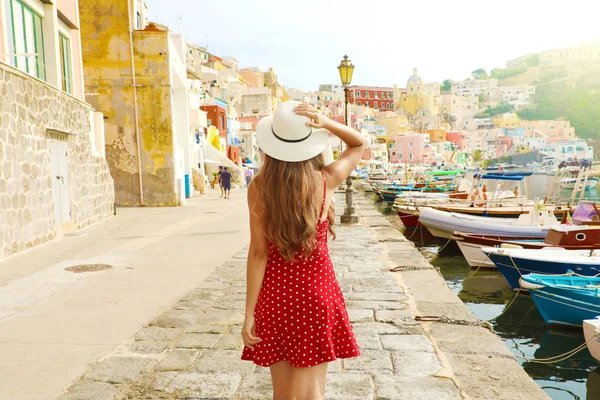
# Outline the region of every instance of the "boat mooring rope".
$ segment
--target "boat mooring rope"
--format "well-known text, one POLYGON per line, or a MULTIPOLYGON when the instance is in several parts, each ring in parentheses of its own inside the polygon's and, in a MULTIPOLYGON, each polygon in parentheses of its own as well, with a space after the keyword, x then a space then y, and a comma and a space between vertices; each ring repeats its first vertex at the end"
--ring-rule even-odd
POLYGON ((564 361, 583 350, 592 342, 597 339, 600 335, 600 333, 595 333, 590 339, 573 349, 569 351, 559 355, 551 357, 545 358, 538 358, 540 359, 524 357, 525 356, 514 355, 518 358, 530 362, 542 364, 552 364, 564 361))

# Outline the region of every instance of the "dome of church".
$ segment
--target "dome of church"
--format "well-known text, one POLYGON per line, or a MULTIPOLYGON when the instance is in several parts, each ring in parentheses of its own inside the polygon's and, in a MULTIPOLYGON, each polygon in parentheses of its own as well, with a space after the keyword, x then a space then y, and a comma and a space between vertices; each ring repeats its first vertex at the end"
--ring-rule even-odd
POLYGON ((413 75, 409 78, 407 82, 407 86, 410 85, 420 84, 424 84, 424 82, 423 80, 418 73, 418 72, 417 68, 414 68, 413 71, 413 75))

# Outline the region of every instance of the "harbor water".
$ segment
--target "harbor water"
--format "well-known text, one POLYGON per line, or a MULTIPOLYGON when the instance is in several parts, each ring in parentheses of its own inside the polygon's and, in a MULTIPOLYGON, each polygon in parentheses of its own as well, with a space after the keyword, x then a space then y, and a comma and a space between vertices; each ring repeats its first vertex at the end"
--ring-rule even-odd
MULTIPOLYGON (((582 330, 548 327, 544 322, 530 296, 525 294, 516 295, 500 273, 494 270, 472 270, 455 244, 431 236, 426 229, 414 229, 403 232, 405 236, 412 240, 426 258, 435 266, 439 268, 447 283, 477 318, 490 322, 507 347, 516 355, 527 358, 545 358, 555 356, 571 350, 585 342, 582 330)), ((587 348, 563 362, 552 364, 539 364, 519 358, 519 362, 527 372, 553 400, 600 400, 600 366, 591 356, 587 348)), ((552 176, 539 175, 530 177, 530 197, 544 197, 552 181, 552 176)), ((379 210, 393 219, 399 220, 388 203, 380 201, 374 193, 372 198, 379 203, 379 210)), ((593 190, 587 190, 584 196, 589 199, 598 199, 600 192, 593 190)), ((570 198, 570 192, 559 193, 561 198, 570 198)))

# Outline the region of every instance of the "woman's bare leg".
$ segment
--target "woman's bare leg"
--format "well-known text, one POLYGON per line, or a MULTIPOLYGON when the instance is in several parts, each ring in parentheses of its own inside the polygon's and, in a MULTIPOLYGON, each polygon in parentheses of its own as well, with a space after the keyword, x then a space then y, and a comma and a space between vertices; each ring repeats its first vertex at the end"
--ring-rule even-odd
POLYGON ((307 368, 293 368, 291 394, 293 400, 324 400, 326 377, 328 363, 325 362, 315 366, 307 368))
POLYGON ((273 400, 293 400, 291 392, 293 368, 288 361, 281 361, 274 364, 270 367, 273 387, 273 400))

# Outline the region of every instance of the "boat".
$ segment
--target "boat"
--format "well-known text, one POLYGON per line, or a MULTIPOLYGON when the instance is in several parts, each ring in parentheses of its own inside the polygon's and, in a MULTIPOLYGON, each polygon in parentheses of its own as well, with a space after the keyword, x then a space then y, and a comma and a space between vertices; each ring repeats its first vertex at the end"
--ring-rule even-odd
POLYGON ((550 228, 546 238, 542 239, 530 236, 512 236, 490 235, 472 234, 461 232, 454 232, 451 238, 456 241, 461 252, 471 267, 476 268, 480 267, 491 268, 496 268, 494 263, 480 250, 483 247, 523 248, 528 249, 541 249, 551 247, 560 247, 569 250, 593 250, 600 249, 600 227, 586 226, 558 225, 560 226, 550 228))
POLYGON ((494 235, 517 236, 523 235, 541 238, 545 238, 550 227, 560 224, 554 215, 552 207, 548 207, 532 206, 524 209, 524 213, 517 218, 500 218, 482 217, 442 211, 427 207, 420 208, 419 222, 424 226, 436 237, 450 239, 455 231, 471 233, 494 235))
POLYGON ((573 213, 571 220, 574 225, 600 225, 600 213, 595 203, 590 201, 581 201, 573 213))
MULTIPOLYGON (((561 188, 566 189, 575 189, 575 188, 577 184, 577 179, 575 178, 565 178, 560 181, 560 184, 561 188)), ((597 185, 600 180, 599 178, 593 177, 588 177, 585 181, 580 184, 584 184, 585 190, 589 190, 593 188, 597 185)))
POLYGON ((583 319, 583 327, 584 335, 587 345, 589 351, 593 358, 600 363, 600 316, 596 316, 592 319, 583 319))
POLYGON ((549 325, 557 325, 573 327, 582 327, 584 320, 593 319, 600 314, 600 277, 587 277, 577 276, 571 273, 560 275, 530 274, 523 276, 520 280, 520 285, 529 292, 545 322, 549 325))
POLYGON ((571 271, 584 276, 593 276, 600 273, 600 250, 568 250, 558 247, 552 247, 540 249, 504 248, 482 247, 481 250, 496 266, 499 272, 501 272, 512 288, 516 290, 520 287, 519 280, 524 275, 533 273, 538 274, 561 275, 571 271))

